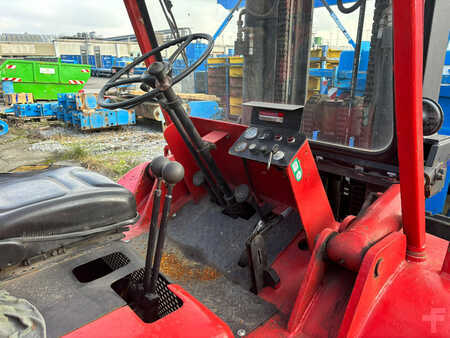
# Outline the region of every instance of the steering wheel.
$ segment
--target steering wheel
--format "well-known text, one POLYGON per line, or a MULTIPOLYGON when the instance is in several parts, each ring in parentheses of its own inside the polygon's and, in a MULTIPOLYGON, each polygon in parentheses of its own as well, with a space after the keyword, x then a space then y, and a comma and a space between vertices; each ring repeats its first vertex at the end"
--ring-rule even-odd
POLYGON ((201 56, 193 63, 185 69, 170 82, 170 87, 184 79, 190 74, 208 57, 212 50, 214 45, 214 41, 210 35, 201 33, 196 33, 179 38, 168 42, 152 50, 137 58, 132 62, 112 76, 112 78, 103 86, 98 95, 98 102, 101 107, 110 109, 125 108, 129 108, 144 102, 152 101, 157 102, 157 97, 163 90, 156 88, 142 95, 119 102, 105 102, 105 92, 110 89, 122 85, 134 83, 143 83, 148 86, 155 87, 156 76, 151 75, 147 69, 141 76, 134 76, 120 80, 121 76, 127 73, 137 65, 155 54, 175 45, 179 45, 175 52, 171 54, 168 61, 165 65, 170 73, 173 64, 177 58, 182 52, 193 40, 202 39, 208 42, 207 47, 201 56))

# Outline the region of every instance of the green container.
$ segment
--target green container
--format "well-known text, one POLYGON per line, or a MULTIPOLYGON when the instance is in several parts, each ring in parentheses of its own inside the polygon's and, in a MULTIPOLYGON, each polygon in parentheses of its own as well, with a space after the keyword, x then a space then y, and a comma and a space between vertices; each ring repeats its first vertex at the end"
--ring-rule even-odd
POLYGON ((67 64, 63 63, 33 61, 9 59, 0 65, 0 76, 3 81, 13 81, 13 85, 15 93, 33 93, 34 100, 57 100, 57 93, 66 93, 77 92, 82 89, 90 77, 90 65, 67 64))

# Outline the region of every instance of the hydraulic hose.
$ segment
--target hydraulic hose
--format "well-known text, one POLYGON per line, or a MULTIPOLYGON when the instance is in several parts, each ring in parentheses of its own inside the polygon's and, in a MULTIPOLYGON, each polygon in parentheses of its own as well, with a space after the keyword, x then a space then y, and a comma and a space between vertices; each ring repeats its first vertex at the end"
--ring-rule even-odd
MULTIPOLYGON (((366 4, 366 0, 361 0, 358 2, 360 7, 358 25, 357 38, 355 50, 354 55, 351 84, 351 91, 350 95, 352 100, 354 99, 357 84, 357 80, 359 69, 360 54, 361 48, 363 30, 366 4)), ((341 1, 343 0, 338 0, 341 1)))
POLYGON ((267 17, 272 14, 272 13, 277 6, 278 6, 279 0, 275 0, 271 8, 264 13, 260 14, 261 13, 257 13, 247 7, 240 12, 239 16, 239 20, 241 20, 242 16, 245 14, 249 14, 252 16, 259 18, 263 18, 267 17))
POLYGON ((360 7, 365 0, 360 0, 358 1, 350 7, 346 8, 343 3, 342 0, 337 0, 337 6, 340 11, 345 14, 348 14, 353 12, 360 7))

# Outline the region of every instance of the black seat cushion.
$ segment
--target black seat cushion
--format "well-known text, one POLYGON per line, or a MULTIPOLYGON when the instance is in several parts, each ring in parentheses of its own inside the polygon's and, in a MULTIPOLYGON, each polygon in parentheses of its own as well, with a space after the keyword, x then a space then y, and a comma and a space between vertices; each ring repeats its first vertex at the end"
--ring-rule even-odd
POLYGON ((80 167, 62 167, 36 172, 0 174, 0 240, 15 238, 50 236, 90 230, 107 226, 134 219, 137 215, 135 197, 122 186, 99 174, 91 172, 80 167))

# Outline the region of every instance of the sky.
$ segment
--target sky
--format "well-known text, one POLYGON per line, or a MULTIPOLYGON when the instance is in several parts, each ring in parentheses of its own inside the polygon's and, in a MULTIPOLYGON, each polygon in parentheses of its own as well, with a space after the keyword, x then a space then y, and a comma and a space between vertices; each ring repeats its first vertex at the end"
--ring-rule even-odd
MULTIPOLYGON (((0 33, 20 33, 63 34, 71 35, 80 32, 89 32, 94 31, 99 35, 105 37, 119 35, 132 34, 133 32, 122 0, 0 0, 1 8, 8 8, 0 12, 0 33)), ((213 34, 227 15, 228 11, 219 5, 216 0, 172 0, 173 5, 173 11, 179 27, 191 27, 193 32, 203 32, 213 34)), ((313 33, 322 37, 325 43, 330 43, 334 45, 346 45, 346 41, 325 9, 315 9, 313 33)), ((146 0, 147 5, 155 30, 166 29, 168 28, 158 0, 146 0)), ((334 5, 334 10, 355 41, 358 11, 350 15, 342 15, 334 5)), ((232 44, 236 36, 236 14, 217 43, 232 44)), ((371 12, 373 8, 373 0, 368 0, 367 7, 367 12, 371 12)), ((371 24, 366 24, 365 35, 366 39, 370 37, 368 30, 371 24)))

